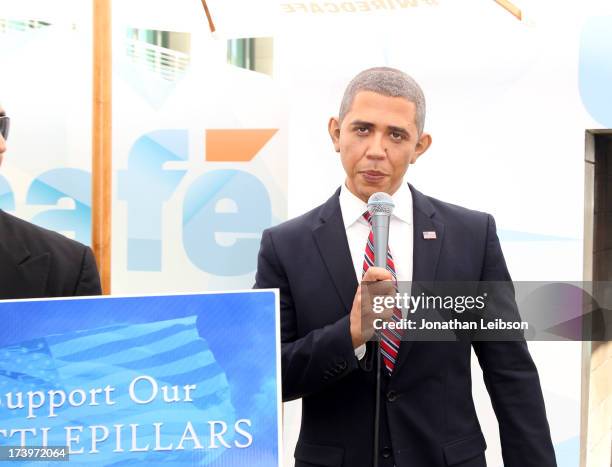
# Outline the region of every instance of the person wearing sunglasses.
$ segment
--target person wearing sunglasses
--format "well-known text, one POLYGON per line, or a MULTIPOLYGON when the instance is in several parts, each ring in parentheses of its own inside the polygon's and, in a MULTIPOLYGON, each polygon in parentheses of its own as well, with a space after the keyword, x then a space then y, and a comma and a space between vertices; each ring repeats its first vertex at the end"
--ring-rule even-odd
POLYGON ((3 110, 0 109, 0 163, 1 165, 3 153, 6 151, 6 139, 7 141, 10 125, 10 120, 3 110))
MULTIPOLYGON (((0 210, 0 299, 38 298, 68 296, 101 295, 101 289, 99 276, 92 250, 86 246, 57 233, 32 224, 0 210)), ((7 140, 9 136, 10 119, 0 105, 0 166, 7 148, 7 140)))

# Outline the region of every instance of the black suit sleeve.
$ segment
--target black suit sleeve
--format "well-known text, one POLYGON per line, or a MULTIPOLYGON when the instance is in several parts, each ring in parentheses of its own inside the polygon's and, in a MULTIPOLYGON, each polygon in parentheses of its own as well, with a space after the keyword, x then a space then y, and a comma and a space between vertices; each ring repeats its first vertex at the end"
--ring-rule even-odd
POLYGON ((102 293, 99 275, 93 252, 90 247, 84 247, 80 266, 80 270, 75 287, 73 295, 76 296, 84 296, 101 295, 102 293))
POLYGON ((354 354, 350 332, 349 314, 333 323, 299 337, 297 317, 290 284, 284 269, 277 255, 271 233, 264 230, 258 260, 255 288, 278 288, 280 292, 281 348, 282 385, 283 400, 288 401, 321 391, 341 378, 357 367, 357 360, 354 354))
MULTIPOLYGON (((556 466, 555 456, 545 411, 545 407, 537 371, 525 341, 503 342, 473 342, 473 346, 484 375, 484 381, 490 396, 499 424, 503 458, 505 467, 551 467, 556 466)), ((497 305, 517 314, 514 292, 498 238, 493 218, 488 216, 486 251, 481 281, 505 281, 503 288, 495 287, 500 301, 497 305)))

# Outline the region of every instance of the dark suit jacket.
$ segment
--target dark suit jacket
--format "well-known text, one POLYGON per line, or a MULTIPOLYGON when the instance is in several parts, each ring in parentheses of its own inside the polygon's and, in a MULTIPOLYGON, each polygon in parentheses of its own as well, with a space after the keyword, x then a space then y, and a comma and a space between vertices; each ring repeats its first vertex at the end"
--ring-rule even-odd
MULTIPOLYGON (((326 466, 364 467, 372 465, 375 373, 364 370, 355 357, 351 339, 349 314, 358 284, 355 275, 342 218, 338 190, 326 203, 299 217, 264 231, 262 237, 255 288, 280 288, 282 356, 282 387, 284 400, 302 398, 302 425, 295 453, 297 467, 326 466)), ((525 342, 468 342, 402 342, 393 376, 383 378, 379 456, 380 466, 415 467, 481 467, 486 465, 484 454, 486 444, 478 422, 472 397, 470 360, 472 347, 477 355, 500 427, 505 467, 548 467, 556 465, 537 372, 525 342)), ((472 211, 427 197, 411 187, 413 197, 414 229, 413 281, 510 281, 492 218, 489 214, 472 211), (422 231, 436 231, 437 240, 424 240, 422 231)))
POLYGON ((101 295, 101 290, 98 272, 91 249, 60 234, 39 227, 15 217, 0 210, 0 299, 37 298, 86 295, 101 295))

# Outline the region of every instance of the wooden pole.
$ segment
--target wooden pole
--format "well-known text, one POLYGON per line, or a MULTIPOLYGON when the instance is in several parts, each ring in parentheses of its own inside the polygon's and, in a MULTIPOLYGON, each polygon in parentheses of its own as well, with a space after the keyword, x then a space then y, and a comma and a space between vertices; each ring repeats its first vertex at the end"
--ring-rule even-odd
POLYGON ((201 0, 204 9, 208 22, 211 33, 214 33, 216 29, 214 22, 210 13, 210 11, 206 2, 206 0, 201 0))
POLYGON ((92 175, 93 179, 92 208, 92 243, 99 270, 104 294, 111 294, 111 234, 112 170, 112 71, 111 0, 93 0, 93 94, 92 137, 92 175))
POLYGON ((521 9, 508 0, 495 0, 495 2, 501 6, 509 12, 519 20, 522 20, 522 13, 521 9))

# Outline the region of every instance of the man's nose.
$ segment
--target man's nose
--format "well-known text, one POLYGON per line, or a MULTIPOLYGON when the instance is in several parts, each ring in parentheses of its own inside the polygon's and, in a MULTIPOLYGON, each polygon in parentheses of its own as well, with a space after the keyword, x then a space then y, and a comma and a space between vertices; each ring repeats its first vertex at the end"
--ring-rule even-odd
POLYGON ((368 148, 367 156, 371 158, 380 159, 386 157, 386 149, 384 145, 384 134, 377 132, 372 135, 370 140, 370 144, 368 148))

